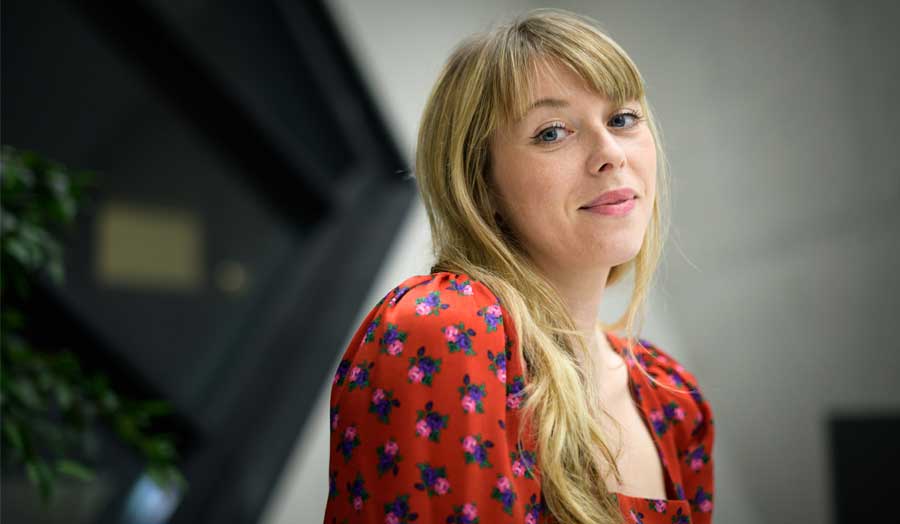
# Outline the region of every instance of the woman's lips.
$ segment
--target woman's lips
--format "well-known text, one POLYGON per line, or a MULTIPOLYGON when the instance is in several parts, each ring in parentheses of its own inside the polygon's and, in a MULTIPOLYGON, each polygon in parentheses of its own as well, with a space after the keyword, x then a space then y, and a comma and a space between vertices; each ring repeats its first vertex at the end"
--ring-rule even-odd
POLYGON ((615 204, 604 204, 583 208, 581 209, 592 213, 604 215, 621 216, 626 215, 632 211, 635 206, 635 197, 615 204))

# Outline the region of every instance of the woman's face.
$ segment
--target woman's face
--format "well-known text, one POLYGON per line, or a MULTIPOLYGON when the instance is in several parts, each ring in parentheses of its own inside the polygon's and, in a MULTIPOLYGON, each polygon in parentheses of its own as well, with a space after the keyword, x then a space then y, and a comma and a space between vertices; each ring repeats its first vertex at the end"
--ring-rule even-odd
POLYGON ((628 102, 622 107, 615 107, 606 98, 587 90, 580 78, 565 67, 554 66, 555 75, 538 75, 532 109, 519 121, 499 130, 492 138, 490 146, 492 181, 500 198, 500 213, 537 264, 545 271, 564 271, 607 268, 627 262, 639 252, 655 199, 656 151, 652 135, 637 101, 628 102), (636 196, 629 211, 621 206, 586 207, 605 192, 624 188, 633 190, 636 196))

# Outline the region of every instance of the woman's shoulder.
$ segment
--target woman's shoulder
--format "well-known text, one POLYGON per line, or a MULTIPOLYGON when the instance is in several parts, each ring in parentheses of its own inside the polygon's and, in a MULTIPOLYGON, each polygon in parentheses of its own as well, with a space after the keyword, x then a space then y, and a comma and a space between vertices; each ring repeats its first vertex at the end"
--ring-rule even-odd
MULTIPOLYGON (((695 438, 708 431, 713 422, 711 406, 706 398, 695 374, 684 366, 681 361, 655 343, 640 337, 635 340, 631 339, 634 358, 653 380, 648 382, 653 395, 659 399, 665 420, 688 420, 688 435, 695 438)), ((616 342, 621 345, 625 344, 626 339, 620 338, 616 342)), ((640 374, 640 370, 634 370, 640 374)))
POLYGON ((496 296, 486 285, 464 273, 442 271, 424 275, 414 275, 405 279, 390 290, 375 306, 384 304, 390 308, 412 313, 418 316, 440 316, 441 312, 451 308, 477 314, 472 308, 486 303, 495 304, 499 302, 496 296))

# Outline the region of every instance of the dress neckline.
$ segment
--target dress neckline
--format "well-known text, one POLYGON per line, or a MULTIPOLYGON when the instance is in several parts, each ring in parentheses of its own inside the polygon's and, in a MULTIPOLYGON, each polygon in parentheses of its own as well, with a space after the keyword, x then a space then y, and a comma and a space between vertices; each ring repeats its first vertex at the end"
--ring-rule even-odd
MULTIPOLYGON (((622 346, 624 342, 610 332, 598 330, 605 336, 610 346, 625 362, 628 374, 628 392, 638 409, 639 414, 647 429, 653 442, 661 461, 664 454, 662 453, 663 445, 658 438, 648 418, 646 407, 647 398, 644 394, 639 400, 635 394, 635 383, 644 388, 647 383, 641 372, 634 367, 639 364, 626 354, 622 346)), ((611 492, 619 499, 654 502, 661 501, 668 503, 683 503, 688 504, 686 500, 677 498, 674 481, 666 464, 661 464, 666 492, 666 498, 662 499, 623 494, 619 492, 611 492)), ((671 459, 665 462, 671 463, 671 459)))

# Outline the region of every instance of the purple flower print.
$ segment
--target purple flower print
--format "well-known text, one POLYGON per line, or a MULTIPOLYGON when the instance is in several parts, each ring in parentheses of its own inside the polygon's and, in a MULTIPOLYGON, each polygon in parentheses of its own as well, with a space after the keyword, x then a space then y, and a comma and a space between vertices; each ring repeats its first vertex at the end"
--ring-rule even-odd
POLYGON ((629 509, 629 516, 632 523, 637 524, 643 524, 643 519, 644 517, 643 513, 638 512, 633 509, 629 509))
POLYGON ((677 404, 677 403, 673 401, 663 406, 663 412, 666 420, 669 422, 675 424, 685 419, 685 413, 682 407, 677 404))
POLYGON ((362 477, 361 473, 357 473, 356 479, 352 482, 347 483, 348 498, 354 509, 354 510, 358 512, 362 510, 364 501, 369 498, 369 493, 365 490, 363 477, 362 477))
POLYGON ((688 524, 691 522, 689 516, 684 513, 682 508, 678 508, 677 512, 672 516, 672 524, 688 524))
POLYGON ((512 515, 512 507, 514 502, 517 497, 513 489, 512 484, 506 476, 498 474, 496 483, 492 493, 491 498, 501 502, 505 513, 512 515))
POLYGON ((378 460, 377 466, 378 476, 380 477, 386 472, 391 471, 395 477, 398 473, 399 469, 398 463, 402 461, 402 456, 399 452, 399 446, 395 440, 388 440, 385 444, 377 448, 378 460))
POLYGON ((505 352, 499 352, 496 354, 488 350, 488 358, 490 361, 489 369, 497 378, 501 383, 506 383, 506 362, 510 355, 505 352))
POLYGON ((369 370, 374 367, 374 363, 369 363, 364 360, 352 368, 349 374, 349 390, 352 391, 357 388, 362 389, 369 386, 369 370))
POLYGON ((336 447, 336 450, 341 452, 344 457, 346 462, 349 462, 354 448, 358 447, 361 443, 359 436, 357 434, 357 429, 355 425, 351 425, 344 429, 343 437, 336 447))
POLYGON ((339 419, 339 406, 334 406, 330 408, 330 427, 332 432, 336 430, 338 425, 339 419))
POLYGON ((470 280, 466 280, 463 282, 459 282, 455 279, 450 279, 450 286, 445 289, 455 291, 460 295, 469 296, 473 295, 473 291, 470 280))
POLYGON ((336 479, 338 472, 337 470, 332 470, 334 471, 329 472, 329 489, 328 498, 331 499, 335 498, 338 494, 338 491, 336 483, 336 479))
POLYGON ((684 387, 685 383, 680 373, 671 368, 666 368, 665 371, 669 376, 676 387, 684 387))
POLYGON ((414 487, 421 491, 427 491, 428 496, 443 495, 451 491, 449 482, 446 477, 445 467, 433 468, 429 463, 420 463, 416 465, 420 472, 421 482, 415 483, 414 487))
POLYGON ((525 385, 523 376, 516 376, 512 383, 508 383, 506 388, 507 390, 507 409, 518 409, 524 400, 524 391, 525 385))
POLYGON ((493 466, 488 459, 488 449, 495 447, 493 442, 489 440, 482 441, 482 436, 478 434, 466 436, 460 439, 464 452, 466 464, 476 463, 481 468, 488 468, 493 466))
POLYGON ((340 363, 336 371, 333 381, 333 385, 342 386, 350 369, 351 364, 350 360, 343 359, 340 363))
POLYGON ((379 342, 380 346, 380 352, 388 354, 392 356, 399 356, 403 350, 403 344, 406 340, 407 336, 406 332, 399 331, 398 326, 394 324, 388 323, 386 329, 379 342))
POLYGON ((370 413, 374 413, 380 421, 387 424, 389 420, 390 413, 392 408, 400 406, 399 400, 393 398, 393 390, 388 390, 386 391, 381 388, 377 388, 373 393, 370 404, 369 411, 370 413))
POLYGON ((426 296, 422 297, 416 299, 415 311, 417 316, 425 316, 430 315, 439 316, 440 311, 449 308, 449 304, 445 304, 441 303, 439 291, 433 291, 426 296))
POLYGON ((385 517, 385 524, 404 524, 416 521, 418 517, 418 513, 411 513, 408 502, 409 494, 405 494, 398 496, 394 501, 384 505, 385 517))
POLYGON ((365 333, 364 342, 367 343, 374 341, 374 333, 376 329, 380 324, 381 320, 381 316, 379 315, 368 325, 365 333))
POLYGON ((649 416, 650 422, 653 427, 655 432, 660 436, 664 435, 668 428, 668 424, 664 417, 663 411, 659 410, 651 410, 649 416))
POLYGON ((477 355, 472 346, 470 338, 477 334, 472 328, 465 328, 464 323, 460 322, 459 324, 447 326, 441 329, 447 342, 450 353, 454 353, 462 350, 466 356, 471 356, 477 355))
POLYGON ((423 346, 417 350, 417 357, 409 357, 409 367, 407 375, 409 383, 421 383, 431 387, 434 374, 440 372, 440 367, 442 359, 433 359, 425 355, 425 347, 423 346))
POLYGON ((429 401, 425 406, 425 410, 417 410, 416 435, 420 437, 424 437, 434 442, 439 442, 440 435, 440 431, 446 428, 448 423, 449 415, 442 415, 432 410, 433 406, 433 402, 429 401))
POLYGON ((677 499, 682 500, 686 498, 685 495, 683 488, 681 484, 676 483, 675 486, 675 490, 677 499))
POLYGON ((497 326, 502 325, 502 311, 499 304, 494 304, 481 309, 476 314, 484 318, 486 325, 486 332, 492 332, 497 330, 497 326))
POLYGON ((667 509, 667 500, 658 499, 648 500, 649 508, 658 513, 665 513, 667 509))
POLYGON ((470 413, 475 412, 480 413, 484 413, 482 399, 487 396, 484 383, 478 385, 470 383, 470 378, 467 373, 463 379, 464 386, 457 389, 460 394, 462 407, 465 412, 470 413))
POLYGON ((698 388, 692 387, 690 389, 690 394, 693 400, 698 404, 704 403, 703 402, 703 398, 698 388))
POLYGON ((523 450, 521 454, 517 452, 511 452, 510 457, 512 461, 512 469, 514 477, 523 477, 530 479, 534 479, 533 471, 536 462, 535 455, 531 452, 523 450))
POLYGON ((539 516, 543 511, 543 505, 535 500, 537 500, 536 494, 531 494, 530 503, 526 503, 525 510, 525 524, 537 524, 539 516))
POLYGON ((409 291, 410 287, 401 286, 397 286, 394 291, 395 291, 394 295, 389 302, 388 306, 392 307, 396 306, 397 302, 409 291))
POLYGON ((709 456, 706 452, 704 445, 700 444, 699 446, 691 448, 685 454, 685 463, 689 465, 692 471, 699 472, 709 460, 709 456))
POLYGON ((467 503, 461 506, 453 505, 453 512, 446 520, 447 524, 478 524, 479 522, 478 512, 476 504, 472 503, 467 503))
POLYGON ((707 512, 711 512, 713 508, 713 504, 712 500, 713 496, 711 493, 705 492, 702 486, 698 486, 695 495, 690 501, 692 508, 705 513, 707 512))
POLYGON ((642 401, 641 385, 637 383, 633 384, 632 393, 635 399, 638 403, 641 403, 642 401))

